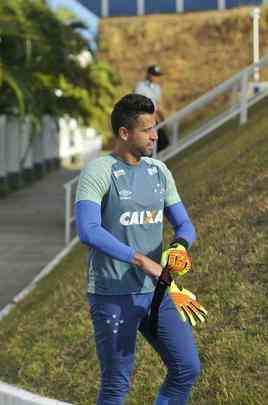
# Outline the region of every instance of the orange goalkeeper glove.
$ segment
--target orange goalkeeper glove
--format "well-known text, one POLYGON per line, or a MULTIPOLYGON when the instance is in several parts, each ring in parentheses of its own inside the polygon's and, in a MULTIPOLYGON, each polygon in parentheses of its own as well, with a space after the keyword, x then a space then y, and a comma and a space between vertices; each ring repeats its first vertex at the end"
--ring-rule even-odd
POLYGON ((181 244, 175 241, 169 248, 162 253, 161 260, 161 265, 163 268, 167 267, 170 272, 174 274, 184 275, 185 274, 192 269, 192 264, 191 259, 185 247, 181 244))
POLYGON ((172 300, 174 302, 181 317, 184 322, 189 321, 192 326, 196 326, 197 321, 204 323, 207 319, 208 313, 204 307, 196 300, 196 296, 191 292, 183 287, 178 287, 173 280, 169 288, 169 293, 172 300))

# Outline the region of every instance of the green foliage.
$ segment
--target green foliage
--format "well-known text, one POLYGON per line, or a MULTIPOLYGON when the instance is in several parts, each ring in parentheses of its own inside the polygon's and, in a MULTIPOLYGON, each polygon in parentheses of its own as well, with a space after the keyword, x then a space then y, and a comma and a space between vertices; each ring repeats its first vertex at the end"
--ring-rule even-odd
POLYGON ((0 109, 1 107, 1 101, 6 103, 4 104, 8 104, 7 97, 11 96, 15 96, 17 101, 20 113, 23 114, 25 111, 25 106, 23 93, 16 80, 12 75, 13 74, 7 71, 6 71, 5 67, 1 62, 0 65, 0 89, 2 89, 3 90, 2 99, 0 102, 0 109))
POLYGON ((78 29, 84 28, 84 24, 75 20, 66 20, 66 16, 54 14, 42 0, 31 1, 27 0, 2 0, 0 6, 1 63, 0 68, 0 113, 19 111, 38 118, 47 113, 52 114, 55 118, 68 114, 80 120, 81 124, 90 125, 96 124, 99 131, 103 132, 103 122, 113 103, 115 95, 114 85, 115 81, 114 75, 108 66, 93 59, 91 63, 85 66, 78 61, 82 52, 90 51, 88 43, 79 33, 78 29), (57 97, 57 90, 62 95, 57 97))

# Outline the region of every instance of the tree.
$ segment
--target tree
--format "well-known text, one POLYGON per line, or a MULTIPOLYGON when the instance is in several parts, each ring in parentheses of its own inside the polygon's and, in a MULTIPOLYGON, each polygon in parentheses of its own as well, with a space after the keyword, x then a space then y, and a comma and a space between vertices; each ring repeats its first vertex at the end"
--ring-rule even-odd
POLYGON ((1 0, 0 7, 0 35, 1 39, 0 84, 0 112, 14 112, 19 111, 33 117, 38 121, 43 114, 49 114, 57 118, 66 114, 73 116, 86 125, 96 125, 97 129, 103 130, 107 114, 111 109, 114 100, 116 79, 110 68, 94 59, 89 65, 83 67, 79 62, 79 56, 85 50, 89 50, 89 46, 78 30, 84 27, 83 23, 73 19, 65 22, 49 9, 45 2, 41 0, 1 0))

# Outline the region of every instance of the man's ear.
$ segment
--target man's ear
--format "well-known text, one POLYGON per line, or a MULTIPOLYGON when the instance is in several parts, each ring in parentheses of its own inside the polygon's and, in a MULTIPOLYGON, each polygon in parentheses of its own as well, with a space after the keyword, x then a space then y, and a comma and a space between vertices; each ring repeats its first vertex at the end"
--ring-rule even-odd
POLYGON ((129 133, 127 128, 122 126, 123 127, 120 127, 118 132, 119 138, 120 138, 124 141, 127 141, 128 139, 129 133))

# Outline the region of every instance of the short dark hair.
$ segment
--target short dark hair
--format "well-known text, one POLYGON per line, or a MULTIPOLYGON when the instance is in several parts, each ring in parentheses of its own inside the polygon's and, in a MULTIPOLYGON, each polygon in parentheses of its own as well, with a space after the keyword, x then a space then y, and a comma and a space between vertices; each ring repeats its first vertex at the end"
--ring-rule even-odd
POLYGON ((153 102, 148 98, 142 95, 132 93, 134 94, 129 94, 120 99, 115 105, 112 112, 111 117, 111 123, 114 134, 117 136, 120 127, 125 127, 130 130, 135 127, 136 121, 138 116, 144 114, 153 114, 155 110, 153 102))

